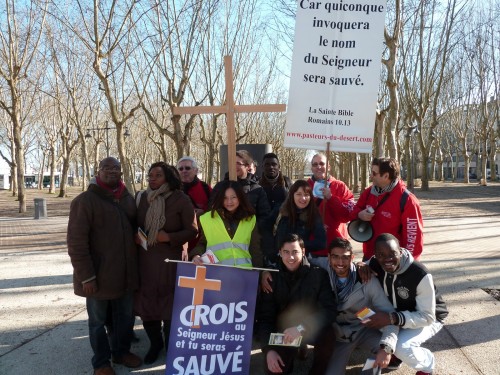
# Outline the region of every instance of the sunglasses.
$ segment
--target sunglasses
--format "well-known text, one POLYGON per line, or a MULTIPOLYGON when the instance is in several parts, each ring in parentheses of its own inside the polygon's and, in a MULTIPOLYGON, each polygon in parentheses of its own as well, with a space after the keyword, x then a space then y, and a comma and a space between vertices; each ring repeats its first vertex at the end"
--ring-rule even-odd
POLYGON ((312 165, 313 167, 324 166, 326 165, 325 162, 314 162, 316 163, 312 163, 312 165))
POLYGON ((188 171, 192 169, 192 168, 188 166, 184 167, 182 167, 182 166, 178 168, 179 171, 183 171, 184 170, 188 171))

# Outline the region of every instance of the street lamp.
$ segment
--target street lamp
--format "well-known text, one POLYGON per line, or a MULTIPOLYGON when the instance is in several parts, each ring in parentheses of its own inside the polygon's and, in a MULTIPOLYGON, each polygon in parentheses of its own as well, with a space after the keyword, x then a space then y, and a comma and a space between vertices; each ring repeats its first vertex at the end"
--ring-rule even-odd
MULTIPOLYGON (((105 122, 105 127, 99 128, 87 128, 87 132, 85 136, 86 139, 92 138, 92 136, 89 131, 96 131, 105 130, 106 136, 106 154, 108 158, 109 156, 109 130, 116 130, 116 127, 109 127, 108 125, 108 121, 105 122)), ((127 137, 131 135, 128 129, 129 128, 126 128, 124 133, 124 137, 127 137)))

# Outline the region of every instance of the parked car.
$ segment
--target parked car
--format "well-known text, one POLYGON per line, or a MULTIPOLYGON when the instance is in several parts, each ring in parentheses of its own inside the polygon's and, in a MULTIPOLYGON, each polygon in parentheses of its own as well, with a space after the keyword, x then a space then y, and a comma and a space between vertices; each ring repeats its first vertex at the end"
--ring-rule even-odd
POLYGON ((477 175, 474 173, 469 173, 469 179, 477 179, 477 175))

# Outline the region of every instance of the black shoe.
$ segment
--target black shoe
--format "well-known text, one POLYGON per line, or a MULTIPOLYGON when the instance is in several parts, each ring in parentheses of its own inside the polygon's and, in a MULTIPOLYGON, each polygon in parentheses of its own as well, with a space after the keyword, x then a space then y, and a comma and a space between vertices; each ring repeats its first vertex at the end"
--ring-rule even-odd
POLYGON ((387 367, 386 366, 386 370, 390 370, 391 371, 399 369, 401 366, 402 362, 399 358, 394 355, 392 355, 391 359, 387 367))
POLYGON ((144 358, 144 364, 151 364, 155 362, 158 358, 160 352, 163 348, 163 345, 159 346, 157 345, 155 346, 151 346, 144 358))

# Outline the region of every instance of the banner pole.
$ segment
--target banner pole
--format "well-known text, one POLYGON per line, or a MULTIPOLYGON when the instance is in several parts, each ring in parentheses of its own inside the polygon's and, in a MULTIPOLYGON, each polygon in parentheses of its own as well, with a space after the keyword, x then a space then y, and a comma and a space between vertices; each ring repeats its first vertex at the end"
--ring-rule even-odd
MULTIPOLYGON (((326 163, 325 168, 326 172, 324 185, 324 189, 327 189, 328 185, 329 173, 329 162, 330 146, 330 142, 327 142, 326 155, 326 163)), ((321 215, 324 220, 326 208, 326 202, 324 202, 321 215)), ((324 198, 324 193, 323 195, 323 200, 324 198)))
MULTIPOLYGON (((227 267, 236 268, 244 270, 255 270, 264 271, 275 272, 279 272, 279 270, 273 269, 254 267, 240 267, 228 265, 219 264, 205 263, 207 264, 203 264, 203 266, 210 266, 227 267)), ((188 261, 175 260, 171 260, 167 258, 163 261, 168 262, 183 263, 197 265, 192 262, 188 261)))

